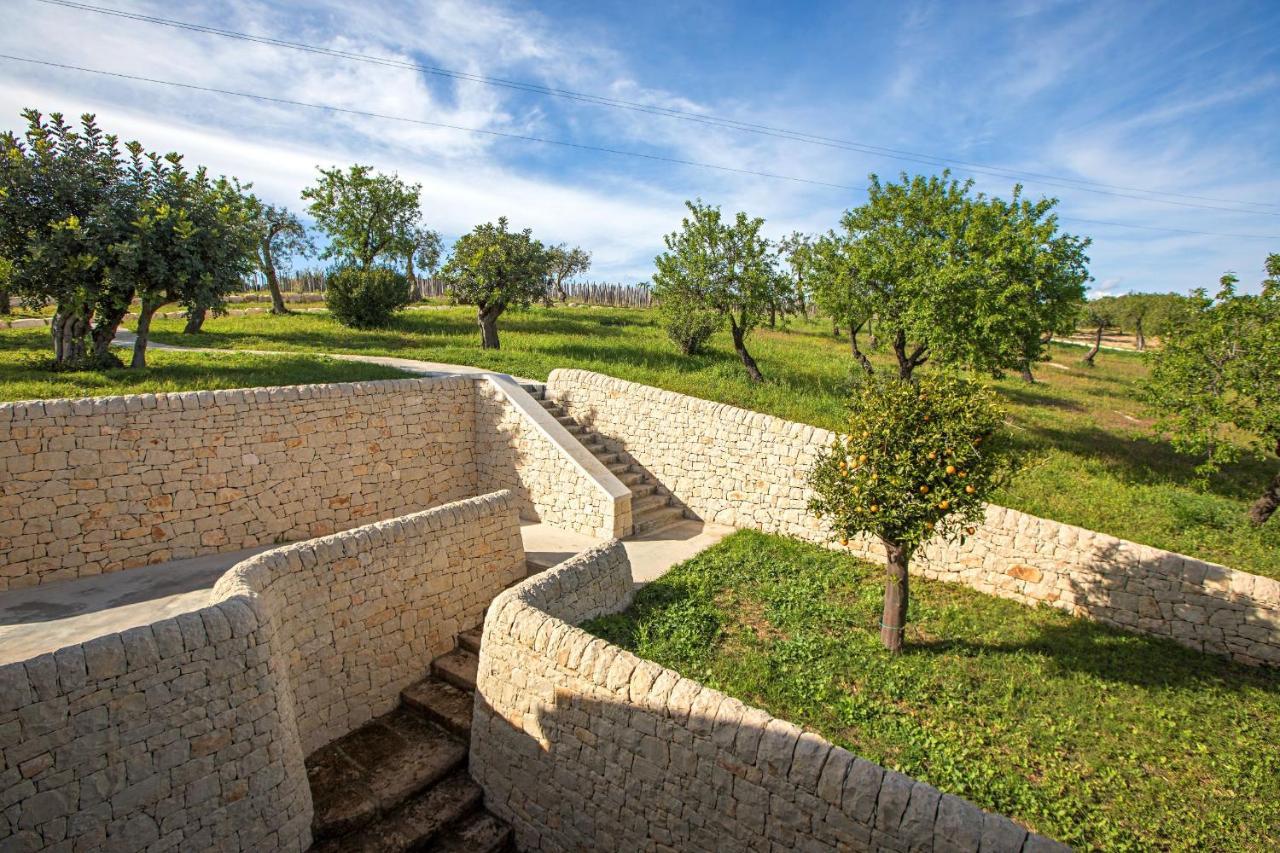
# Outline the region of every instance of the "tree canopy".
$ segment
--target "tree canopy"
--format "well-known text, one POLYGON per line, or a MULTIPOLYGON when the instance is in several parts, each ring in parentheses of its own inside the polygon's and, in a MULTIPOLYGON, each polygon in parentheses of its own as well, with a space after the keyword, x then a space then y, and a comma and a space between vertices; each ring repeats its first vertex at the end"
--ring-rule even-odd
POLYGON ((710 309, 728 320, 735 349, 752 381, 763 380, 757 364, 746 348, 746 337, 776 303, 780 279, 768 241, 760 234, 764 219, 750 217, 739 211, 732 221, 724 221, 719 208, 704 204, 700 200, 685 203, 690 215, 682 219, 682 228, 663 238, 668 250, 655 258, 654 296, 661 303, 667 302, 690 309, 710 309))
POLYGON ((994 393, 969 380, 946 374, 925 374, 908 383, 883 373, 872 373, 857 383, 847 429, 821 454, 809 478, 815 496, 809 507, 844 544, 857 535, 872 534, 884 544, 888 557, 888 576, 881 638, 891 651, 900 649, 908 602, 908 565, 917 548, 936 537, 960 538, 983 520, 984 503, 1015 462, 1004 421, 1004 413, 994 393))
MULTIPOLYGON (((1238 458, 1243 448, 1230 436, 1233 429, 1255 437, 1255 450, 1280 456, 1280 254, 1270 254, 1265 265, 1267 276, 1258 295, 1238 294, 1236 275, 1223 275, 1217 295, 1211 299, 1204 290, 1198 290, 1170 317, 1168 332, 1161 348, 1150 353, 1152 371, 1147 388, 1147 400, 1158 417, 1157 429, 1168 433, 1175 449, 1204 457, 1198 471, 1205 480, 1223 465, 1238 458)), ((1274 476, 1250 511, 1251 521, 1264 524, 1280 506, 1280 474, 1274 476)))
POLYGON ((329 243, 321 256, 368 268, 381 258, 402 259, 415 250, 415 229, 421 217, 419 206, 420 185, 404 183, 396 174, 377 173, 372 167, 356 164, 345 170, 336 167, 318 170, 320 175, 315 184, 303 190, 302 198, 309 202, 308 209, 319 228, 329 236, 329 243))
POLYGON ((500 348, 497 325, 498 318, 508 307, 527 307, 544 293, 549 263, 543 243, 533 238, 529 228, 519 232, 510 232, 506 216, 496 222, 479 225, 456 241, 450 258, 441 273, 449 293, 456 303, 476 305, 483 349, 500 348))
POLYGON ((553 297, 558 298, 561 303, 567 301, 568 294, 564 286, 566 281, 584 273, 591 267, 591 254, 579 247, 568 248, 564 243, 547 248, 548 274, 547 287, 545 298, 548 304, 553 297))
POLYGON ((315 247, 305 227, 295 214, 283 206, 257 203, 254 217, 257 230, 257 255, 259 268, 265 276, 272 301, 272 312, 278 314, 288 313, 278 282, 278 265, 295 257, 311 255, 315 252, 315 247))
POLYGON ((877 319, 878 329, 893 347, 900 378, 910 378, 916 368, 930 360, 996 374, 1041 357, 1045 333, 1061 326, 1068 307, 1081 301, 1088 276, 1084 251, 1089 241, 1057 232, 1054 200, 1026 201, 1016 186, 1010 202, 971 194, 972 182, 958 182, 945 172, 940 176, 902 176, 901 183, 883 183, 873 174, 867 203, 844 214, 841 233, 831 239, 842 241, 841 261, 852 270, 847 283, 856 289, 849 300, 877 319))

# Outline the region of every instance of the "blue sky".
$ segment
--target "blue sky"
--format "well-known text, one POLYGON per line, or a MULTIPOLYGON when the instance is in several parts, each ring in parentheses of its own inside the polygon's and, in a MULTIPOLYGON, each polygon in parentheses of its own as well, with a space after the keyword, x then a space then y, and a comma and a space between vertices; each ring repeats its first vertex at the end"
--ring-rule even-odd
MULTIPOLYGON (((1211 287, 1230 269, 1255 286, 1266 254, 1280 249, 1280 3, 775 3, 556 2, 530 5, 478 0, 432 2, 166 3, 87 0, 102 6, 781 128, 988 167, 1069 179, 1065 185, 1024 179, 1028 194, 1059 196, 1064 229, 1090 236, 1095 293, 1211 287), (1131 190, 1087 191, 1082 183, 1178 193, 1159 197, 1131 190)), ((648 278, 662 235, 678 226, 684 199, 696 197, 766 218, 770 235, 832 228, 843 210, 865 200, 861 192, 187 91, 0 60, 0 127, 18 128, 20 108, 96 113, 107 129, 251 182, 264 198, 294 206, 317 166, 365 162, 422 183, 425 220, 450 238, 503 214, 544 240, 581 245, 595 254, 591 278, 636 281, 648 278)), ((887 154, 844 150, 272 47, 22 0, 9 0, 0 53, 514 134, 530 135, 862 188, 868 173, 935 172, 942 167, 887 154)), ((988 193, 1007 196, 1015 179, 954 167, 988 193)))

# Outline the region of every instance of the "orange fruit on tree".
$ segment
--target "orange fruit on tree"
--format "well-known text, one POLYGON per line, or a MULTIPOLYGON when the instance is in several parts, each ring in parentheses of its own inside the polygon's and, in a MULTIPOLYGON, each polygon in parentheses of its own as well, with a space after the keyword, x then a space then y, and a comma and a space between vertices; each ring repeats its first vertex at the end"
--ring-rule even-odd
POLYGON ((948 500, 943 500, 939 502, 938 507, 941 510, 948 510, 950 505, 948 500))
POLYGON ((948 465, 945 470, 948 475, 952 475, 957 472, 957 468, 953 465, 948 465))

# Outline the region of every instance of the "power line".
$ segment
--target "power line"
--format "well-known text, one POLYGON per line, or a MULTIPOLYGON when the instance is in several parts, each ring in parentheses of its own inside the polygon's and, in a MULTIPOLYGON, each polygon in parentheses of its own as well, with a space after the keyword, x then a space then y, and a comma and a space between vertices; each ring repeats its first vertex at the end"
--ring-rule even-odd
POLYGON ((975 163, 957 159, 873 145, 706 114, 472 73, 275 38, 65 0, 35 0, 41 3, 206 34, 370 64, 417 71, 453 79, 501 87, 593 105, 639 112, 731 130, 943 167, 956 166, 979 174, 1017 180, 1028 180, 1050 186, 1148 202, 1235 213, 1280 216, 1280 212, 1203 204, 1194 202, 1215 202, 1259 208, 1280 206, 1270 203, 1236 200, 1104 183, 975 163))
POLYGON ((277 97, 128 74, 0 53, 0 59, 4 59, 115 78, 274 103, 432 127, 532 142, 687 166, 853 191, 866 191, 866 187, 840 184, 788 175, 675 158, 659 155, 481 128, 477 128, 329 105, 319 104, 277 97))
MULTIPOLYGON (((480 128, 476 128, 308 102, 128 74, 0 53, 2 59, 125 80, 242 98, 258 101, 479 134, 662 162, 858 192, 865 192, 868 188, 809 179, 793 176, 680 159, 645 153, 480 128)), ((1103 225, 1206 236, 1280 241, 1280 235, 1235 234, 1060 217, 1063 221, 1072 221, 1103 225)))

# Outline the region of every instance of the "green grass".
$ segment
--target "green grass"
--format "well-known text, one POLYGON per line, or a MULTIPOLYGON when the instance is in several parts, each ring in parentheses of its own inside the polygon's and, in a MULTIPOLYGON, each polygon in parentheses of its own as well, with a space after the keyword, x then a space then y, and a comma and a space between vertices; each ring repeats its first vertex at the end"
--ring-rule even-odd
POLYGON ((376 365, 345 362, 312 355, 268 356, 239 353, 187 353, 153 350, 148 353, 148 368, 140 371, 121 369, 102 371, 53 372, 47 369, 49 332, 44 329, 0 330, 0 401, 69 397, 106 396, 124 394, 356 381, 406 377, 402 371, 376 365))
POLYGON ((1110 850, 1273 850, 1280 847, 1280 755, 1274 736, 1280 713, 1280 677, 1188 650, 1169 641, 1120 632, 1046 607, 1030 608, 955 585, 913 579, 906 653, 892 658, 879 646, 878 627, 883 593, 883 569, 810 544, 743 530, 643 588, 628 612, 591 621, 585 628, 642 656, 819 733, 855 753, 964 797, 1074 846, 1110 850))
MULTIPOLYGON (((1147 371, 1142 355, 1103 351, 1094 370, 1080 366, 1082 347, 1053 346, 1051 364, 1036 367, 1041 383, 1029 387, 1013 376, 993 383, 1009 404, 1014 432, 1033 462, 996 500, 1012 508, 1268 576, 1280 578, 1280 520, 1258 529, 1247 522, 1244 512, 1271 476, 1275 463, 1249 460, 1228 468, 1203 492, 1194 486, 1195 459, 1175 454, 1166 442, 1154 440, 1138 396, 1147 371)), ((324 313, 276 317, 264 315, 210 319, 200 337, 181 336, 181 320, 159 321, 155 337, 166 342, 230 348, 372 353, 478 366, 541 380, 555 367, 578 367, 828 428, 840 427, 847 403, 851 362, 846 343, 832 339, 827 326, 800 322, 783 331, 756 331, 750 345, 768 380, 762 386, 749 384, 725 333, 716 337, 708 354, 686 359, 665 337, 653 312, 627 309, 558 308, 506 313, 500 321, 502 351, 481 351, 473 309, 462 307, 403 313, 388 331, 357 331, 342 327, 324 313)))

